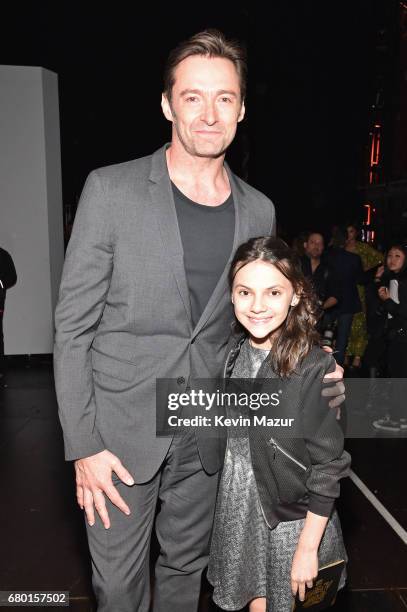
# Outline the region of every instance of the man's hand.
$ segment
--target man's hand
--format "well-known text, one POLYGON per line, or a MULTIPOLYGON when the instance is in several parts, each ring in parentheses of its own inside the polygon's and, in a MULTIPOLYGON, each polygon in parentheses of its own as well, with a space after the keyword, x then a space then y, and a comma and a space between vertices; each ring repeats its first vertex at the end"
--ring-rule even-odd
POLYGON ((101 452, 89 457, 74 461, 75 467, 77 491, 77 500, 80 507, 85 510, 86 515, 89 525, 93 526, 95 522, 95 518, 94 509, 96 509, 106 530, 110 527, 110 522, 108 514, 104 494, 123 512, 129 516, 130 510, 114 486, 112 480, 112 470, 126 484, 130 486, 134 484, 134 480, 130 474, 115 455, 107 450, 101 452))
MULTIPOLYGON (((335 371, 325 375, 324 381, 327 382, 333 379, 337 381, 335 385, 328 386, 322 390, 322 395, 326 397, 332 397, 329 401, 329 406, 332 408, 337 408, 337 419, 340 420, 341 411, 340 406, 345 400, 345 386, 343 382, 343 377, 344 369, 336 363, 335 371)), ((329 353, 333 352, 331 347, 323 346, 322 348, 329 353)))

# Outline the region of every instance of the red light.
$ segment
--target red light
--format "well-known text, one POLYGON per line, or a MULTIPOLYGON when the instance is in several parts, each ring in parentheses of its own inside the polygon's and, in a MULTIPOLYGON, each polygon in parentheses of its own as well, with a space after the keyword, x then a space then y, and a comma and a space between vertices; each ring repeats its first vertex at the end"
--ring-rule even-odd
POLYGON ((374 166, 379 164, 380 144, 380 133, 377 133, 372 135, 371 153, 370 166, 374 166))
POLYGON ((366 204, 363 206, 367 209, 366 212, 367 214, 365 223, 366 223, 367 226, 370 226, 371 218, 371 206, 370 204, 366 204))

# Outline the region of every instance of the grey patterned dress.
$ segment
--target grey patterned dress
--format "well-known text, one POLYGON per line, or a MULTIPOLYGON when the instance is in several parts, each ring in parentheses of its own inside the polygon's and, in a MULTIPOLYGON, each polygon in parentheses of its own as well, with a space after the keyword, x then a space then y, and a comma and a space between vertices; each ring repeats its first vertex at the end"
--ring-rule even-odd
MULTIPOLYGON (((249 438, 229 436, 216 507, 207 580, 214 586, 213 598, 216 604, 224 610, 240 610, 256 597, 267 597, 267 612, 292 612, 292 601, 290 578, 292 560, 305 519, 279 523, 273 530, 269 529, 264 520, 251 463, 249 438)), ((328 522, 318 553, 320 566, 341 558, 347 559, 344 547, 339 520, 335 510, 328 522)), ((245 340, 232 373, 233 378, 254 378, 269 351, 254 348, 245 340)), ((346 581, 344 572, 340 586, 346 581)))

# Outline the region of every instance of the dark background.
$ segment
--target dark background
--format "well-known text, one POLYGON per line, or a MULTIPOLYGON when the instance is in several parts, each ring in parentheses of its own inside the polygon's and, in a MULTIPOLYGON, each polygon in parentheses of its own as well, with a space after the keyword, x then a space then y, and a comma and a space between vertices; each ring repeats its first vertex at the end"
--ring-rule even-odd
POLYGON ((394 123, 400 111, 399 88, 399 19, 400 3, 393 0, 351 0, 339 3, 275 0, 264 4, 246 1, 178 4, 112 2, 106 5, 92 2, 49 2, 15 3, 3 12, 0 48, 0 64, 41 66, 56 72, 59 78, 64 215, 68 221, 75 209, 86 175, 94 168, 149 154, 170 138, 170 127, 161 114, 160 103, 162 67, 169 50, 181 40, 206 27, 216 27, 246 43, 249 55, 249 85, 246 118, 228 155, 234 170, 273 199, 277 208, 280 231, 290 237, 314 226, 325 230, 332 224, 362 217, 365 198, 366 161, 369 156, 369 131, 373 118, 372 107, 381 78, 386 101, 383 164, 385 180, 393 179, 391 157, 394 146, 394 123))
MULTIPOLYGON (((59 74, 63 192, 66 220, 72 215, 88 172, 99 166, 115 163, 151 153, 170 137, 170 126, 161 115, 160 102, 162 65, 168 52, 178 41, 205 27, 217 27, 247 43, 250 68, 247 115, 229 155, 233 168, 274 200, 282 230, 291 237, 304 229, 361 217, 367 196, 377 207, 380 224, 390 235, 397 226, 407 230, 407 189, 402 185, 407 173, 407 37, 402 38, 399 0, 346 0, 334 2, 276 0, 190 3, 186 5, 116 1, 108 4, 57 0, 3 3, 0 12, 0 64, 42 66, 59 74), (368 188, 369 133, 376 119, 383 125, 383 151, 376 189, 368 188), (243 163, 249 153, 248 167, 243 163)), ((10 371, 8 390, 0 397, 0 441, 3 478, 0 524, 10 525, 12 516, 16 527, 4 530, 0 570, 3 588, 59 589, 63 586, 71 591, 71 609, 89 611, 92 598, 83 517, 75 503, 71 466, 63 462, 62 443, 56 412, 51 367, 47 365, 10 371)), ((344 481, 340 510, 349 556, 350 591, 341 609, 350 612, 393 612, 406 608, 405 572, 407 548, 351 482, 344 481)), ((405 488, 400 477, 405 461, 405 440, 378 440, 356 440, 351 449, 354 469, 404 527, 407 523, 405 488)))

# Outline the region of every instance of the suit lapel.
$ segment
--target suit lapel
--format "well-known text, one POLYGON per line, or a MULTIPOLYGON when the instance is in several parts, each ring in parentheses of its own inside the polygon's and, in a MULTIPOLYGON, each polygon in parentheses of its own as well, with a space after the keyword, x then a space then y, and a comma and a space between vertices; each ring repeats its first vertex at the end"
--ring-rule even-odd
POLYGON ((193 331, 193 336, 196 336, 205 324, 215 309, 222 297, 225 293, 225 289, 228 285, 228 273, 230 264, 237 247, 248 239, 249 218, 247 206, 244 199, 244 194, 229 167, 225 162, 225 167, 228 174, 232 192, 235 214, 235 228, 233 246, 226 265, 216 286, 202 314, 193 331))
POLYGON ((159 227, 164 250, 168 257, 168 263, 172 270, 184 305, 189 323, 192 331, 192 318, 189 291, 187 283, 184 262, 184 255, 172 190, 167 168, 166 161, 165 152, 168 145, 166 145, 153 154, 152 159, 151 172, 149 178, 149 188, 151 199, 151 204, 152 210, 156 217, 159 227))

